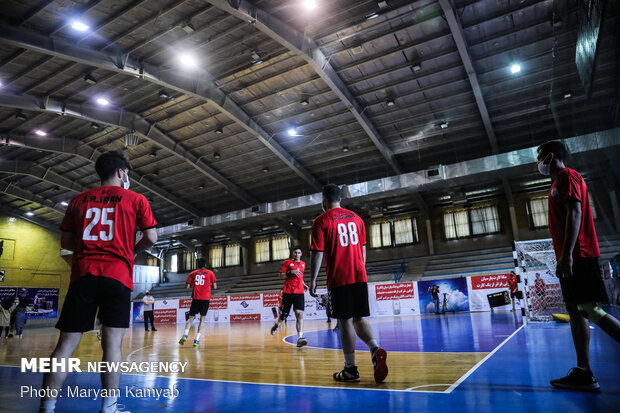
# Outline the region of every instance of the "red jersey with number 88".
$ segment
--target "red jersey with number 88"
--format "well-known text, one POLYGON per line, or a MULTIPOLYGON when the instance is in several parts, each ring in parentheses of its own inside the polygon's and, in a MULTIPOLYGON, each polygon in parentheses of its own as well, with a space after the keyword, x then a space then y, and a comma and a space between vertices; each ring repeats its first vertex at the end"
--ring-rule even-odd
POLYGON ((103 186, 83 192, 72 199, 60 227, 62 231, 75 233, 75 245, 72 264, 71 282, 89 273, 96 276, 104 276, 115 279, 133 290, 133 280, 134 248, 136 241, 136 227, 145 230, 157 226, 148 202, 143 195, 115 186, 103 186))
POLYGON ((211 283, 217 282, 216 278, 213 272, 207 269, 199 269, 190 273, 186 281, 187 284, 193 285, 193 291, 192 298, 200 300, 210 300, 211 296, 211 283))
POLYGON ((363 248, 366 244, 366 236, 364 222, 358 215, 351 211, 341 208, 334 208, 324 213, 315 219, 312 226, 312 236, 311 249, 315 251, 322 251, 326 262, 327 282, 327 288, 329 289, 362 282, 367 282, 367 278, 364 257, 363 248))

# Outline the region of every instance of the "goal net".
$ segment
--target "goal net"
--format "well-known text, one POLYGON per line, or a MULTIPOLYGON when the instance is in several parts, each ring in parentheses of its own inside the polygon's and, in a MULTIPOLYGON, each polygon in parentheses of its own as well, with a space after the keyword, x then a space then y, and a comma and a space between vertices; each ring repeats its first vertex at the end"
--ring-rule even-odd
POLYGON ((515 261, 515 272, 520 278, 520 286, 524 294, 526 313, 529 321, 551 321, 553 313, 564 313, 565 309, 560 288, 559 279, 555 276, 556 270, 556 258, 551 238, 527 241, 514 241, 513 254, 515 261))

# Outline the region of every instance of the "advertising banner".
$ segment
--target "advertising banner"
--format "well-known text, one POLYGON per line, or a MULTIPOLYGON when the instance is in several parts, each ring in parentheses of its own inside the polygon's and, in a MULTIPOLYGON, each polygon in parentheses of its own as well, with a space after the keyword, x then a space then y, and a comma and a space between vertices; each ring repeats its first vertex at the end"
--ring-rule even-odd
POLYGON ((421 313, 436 313, 435 303, 432 298, 431 289, 434 284, 438 285, 439 289, 439 312, 449 312, 470 311, 469 303, 467 278, 454 278, 450 279, 443 279, 428 281, 418 281, 418 286, 420 306, 421 313))
POLYGON ((261 294, 254 294, 250 295, 236 295, 228 297, 228 306, 230 313, 230 322, 243 321, 259 321, 262 319, 263 305, 261 294))
MULTIPOLYGON (((472 276, 467 278, 469 290, 470 311, 490 311, 489 301, 486 295, 505 291, 509 291, 509 287, 508 282, 511 274, 497 274, 493 275, 472 276)), ((505 305, 503 306, 495 307, 494 310, 505 310, 507 311, 511 309, 511 305, 505 305)))
POLYGON ((420 310, 416 283, 410 282, 406 283, 394 283, 369 285, 369 299, 371 306, 371 315, 376 317, 387 316, 414 315, 420 314, 420 310))
POLYGON ((15 297, 27 301, 26 313, 27 319, 48 318, 58 318, 59 288, 16 287, 0 287, 0 300, 7 299, 14 303, 15 297))

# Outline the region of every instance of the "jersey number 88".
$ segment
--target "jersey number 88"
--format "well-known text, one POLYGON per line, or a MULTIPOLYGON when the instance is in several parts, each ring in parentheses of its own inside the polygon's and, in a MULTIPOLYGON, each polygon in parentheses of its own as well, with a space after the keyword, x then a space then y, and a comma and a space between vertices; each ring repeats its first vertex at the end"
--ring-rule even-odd
POLYGON ((346 247, 350 245, 357 245, 359 242, 359 237, 357 231, 357 227, 354 222, 350 222, 346 225, 343 223, 339 223, 337 227, 339 236, 339 242, 342 247, 346 247))

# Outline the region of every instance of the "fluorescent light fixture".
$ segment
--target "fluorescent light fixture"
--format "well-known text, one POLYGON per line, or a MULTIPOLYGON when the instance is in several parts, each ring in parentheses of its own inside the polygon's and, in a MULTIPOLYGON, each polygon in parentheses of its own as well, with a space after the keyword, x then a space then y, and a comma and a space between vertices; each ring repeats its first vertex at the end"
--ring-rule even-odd
POLYGON ((91 128, 95 129, 99 129, 100 127, 100 125, 98 123, 94 122, 93 122, 90 124, 91 128))
POLYGON ((414 64, 416 65, 412 65, 411 68, 412 71, 416 72, 420 70, 421 70, 421 65, 419 64, 414 64))
POLYGON ((443 130, 444 129, 448 128, 448 123, 446 122, 443 123, 441 123, 440 126, 443 130))
POLYGON ((96 99, 96 102, 101 105, 106 106, 110 103, 106 98, 100 97, 96 99))
POLYGON ((388 100, 386 103, 387 106, 390 107, 391 107, 395 105, 395 101, 393 100, 388 100))
POLYGON ((253 66, 261 64, 265 61, 262 60, 258 60, 254 62, 253 62, 252 66, 253 64, 253 66))
POLYGON ((309 103, 310 102, 306 99, 303 100, 299 103, 303 106, 307 106, 309 103))
POLYGON ((289 136, 299 136, 296 129, 294 128, 289 128, 287 132, 289 136))
POLYGON ((215 133, 218 134, 222 134, 223 132, 222 128, 219 128, 215 130, 215 133))
POLYGON ((68 206, 68 202, 64 201, 62 201, 61 204, 63 206, 68 206))
POLYGON ((89 26, 79 21, 73 21, 71 27, 76 30, 83 32, 87 31, 89 28, 89 26))
POLYGON ((33 216, 34 214, 33 212, 29 211, 24 214, 28 216, 33 216))
POLYGON ((191 55, 187 53, 184 53, 179 55, 179 62, 183 65, 189 68, 196 68, 198 67, 198 63, 194 56, 191 55))
POLYGON ((48 134, 45 131, 38 129, 36 131, 35 129, 35 134, 37 134, 39 136, 45 136, 48 134))
POLYGON ((317 6, 316 1, 314 0, 305 0, 303 4, 306 9, 308 10, 312 10, 316 8, 317 6))
POLYGON ((181 28, 184 31, 188 34, 191 34, 196 31, 195 27, 194 26, 189 19, 181 28))
POLYGON ((261 60, 260 59, 260 55, 257 53, 259 52, 253 51, 250 56, 251 56, 251 58, 255 61, 261 60))
POLYGON ((87 73, 84 77, 84 81, 89 84, 93 85, 97 83, 97 81, 92 75, 88 74, 87 73))
POLYGON ((267 167, 265 167, 261 170, 265 173, 266 173, 270 171, 271 170, 267 167))
POLYGON ((1 81, 0 83, 0 87, 4 86, 3 85, 1 81))
POLYGON ((342 151, 346 153, 347 152, 350 150, 348 146, 343 146, 342 151))
POLYGON ((521 68, 519 64, 513 64, 510 69, 511 73, 514 74, 519 73, 521 70, 521 68))
POLYGON ((24 121, 27 119, 26 115, 21 112, 18 112, 15 117, 19 120, 24 121))
POLYGON ((377 6, 378 4, 378 7, 382 9, 387 7, 388 6, 387 1, 378 1, 377 6))
POLYGON ((379 15, 378 13, 372 13, 365 16, 366 21, 367 20, 371 20, 380 16, 379 15))
POLYGON ((567 99, 572 97, 572 93, 571 92, 567 92, 563 95, 564 99, 567 99))
POLYGON ((218 152, 215 152, 213 155, 214 158, 217 159, 221 159, 222 155, 218 152))

